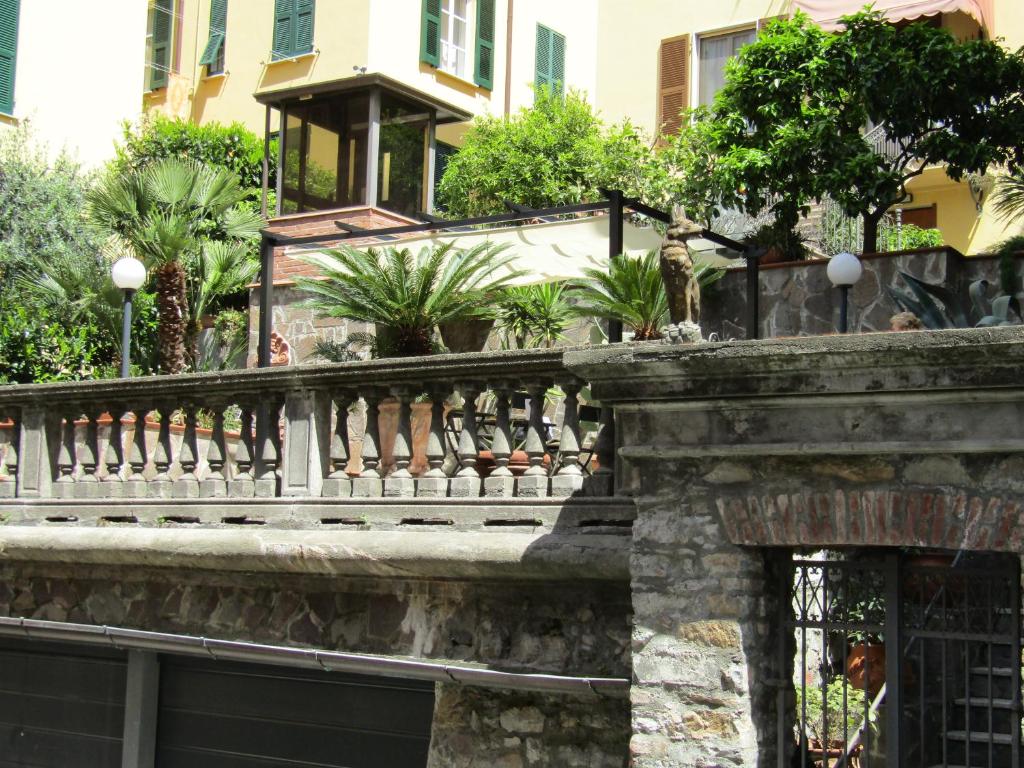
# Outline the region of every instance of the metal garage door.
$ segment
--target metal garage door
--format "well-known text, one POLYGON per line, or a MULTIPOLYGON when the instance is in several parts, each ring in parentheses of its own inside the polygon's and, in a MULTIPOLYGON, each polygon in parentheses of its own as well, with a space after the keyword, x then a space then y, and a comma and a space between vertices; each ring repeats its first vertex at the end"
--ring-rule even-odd
POLYGON ((434 701, 434 683, 413 681, 163 656, 161 662, 156 768, 263 768, 270 766, 341 768, 424 768, 427 760, 434 701))
POLYGON ((113 650, 0 640, 0 768, 95 768, 120 768, 126 682, 126 655, 113 650))

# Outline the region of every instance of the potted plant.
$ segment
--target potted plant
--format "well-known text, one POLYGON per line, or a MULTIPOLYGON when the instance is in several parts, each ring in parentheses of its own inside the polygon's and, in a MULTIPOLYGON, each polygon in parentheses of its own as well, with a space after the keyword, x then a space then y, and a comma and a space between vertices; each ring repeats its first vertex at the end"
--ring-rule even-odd
POLYGON ((840 757, 845 753, 847 745, 862 726, 867 702, 864 691, 846 684, 842 677, 836 677, 825 685, 811 685, 804 689, 797 687, 797 717, 803 716, 803 732, 807 740, 810 751, 823 759, 821 765, 831 765, 833 760, 840 757))
POLYGON ((566 338, 564 334, 573 320, 573 310, 567 299, 566 284, 559 282, 550 282, 506 288, 500 296, 498 306, 498 323, 505 336, 506 345, 514 348, 541 347, 550 348, 566 338))
MULTIPOLYGON (((625 255, 610 261, 608 271, 590 268, 583 270, 586 277, 573 285, 571 291, 579 302, 575 309, 576 314, 589 317, 620 321, 633 332, 633 340, 654 340, 662 338, 662 328, 668 323, 668 302, 661 271, 659 253, 653 250, 643 256, 632 258, 625 255)), ((695 263, 694 273, 702 288, 720 278, 723 272, 703 263, 695 263)))
POLYGON ((762 225, 746 236, 746 242, 750 245, 766 249, 760 260, 761 264, 769 264, 803 260, 807 257, 807 250, 804 236, 797 230, 781 222, 777 221, 762 225))
POLYGON ((373 323, 380 330, 377 351, 382 356, 406 357, 432 354, 438 350, 434 329, 443 324, 480 320, 488 315, 494 295, 520 274, 511 267, 512 257, 504 253, 504 247, 485 242, 467 250, 457 250, 451 242, 434 247, 425 247, 415 256, 407 249, 394 248, 361 250, 346 246, 327 251, 301 255, 299 259, 319 269, 320 277, 297 278, 297 285, 311 297, 304 303, 321 315, 373 323))

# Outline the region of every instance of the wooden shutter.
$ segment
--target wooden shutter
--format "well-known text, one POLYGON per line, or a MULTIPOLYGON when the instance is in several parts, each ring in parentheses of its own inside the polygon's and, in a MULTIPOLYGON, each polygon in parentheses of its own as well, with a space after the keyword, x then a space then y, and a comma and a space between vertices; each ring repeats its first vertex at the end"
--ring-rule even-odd
POLYGON ((535 72, 535 86, 539 89, 551 85, 551 39, 552 31, 538 23, 536 41, 535 72))
POLYGON ((550 60, 551 64, 550 77, 554 90, 558 92, 563 92, 565 85, 565 59, 566 37, 556 32, 551 31, 551 47, 550 60))
POLYGON ((657 124, 659 134, 669 135, 678 133, 682 125, 681 111, 689 106, 690 78, 690 35, 685 35, 661 41, 659 53, 658 100, 658 115, 657 124))
POLYGON ((441 0, 423 0, 422 8, 421 41, 420 57, 421 61, 435 67, 440 67, 440 38, 441 16, 441 0))
POLYGON ((211 5, 209 37, 199 63, 207 66, 212 70, 218 62, 221 51, 225 43, 226 31, 227 0, 212 0, 211 5))
POLYGON ((295 14, 293 24, 295 31, 295 40, 291 51, 291 55, 299 55, 308 53, 313 50, 313 43, 315 8, 315 0, 296 0, 295 14))
POLYGON ((278 60, 290 57, 294 45, 294 32, 295 0, 275 0, 275 12, 272 48, 272 60, 278 60))
POLYGON ((474 82, 479 86, 493 90, 495 33, 495 0, 478 0, 477 7, 476 30, 476 58, 474 82))
POLYGON ((0 113, 13 114, 18 25, 19 11, 19 0, 0 0, 0 113))
POLYGON ((168 75, 171 57, 171 40, 172 36, 174 4, 173 0, 156 0, 153 7, 153 22, 152 55, 150 70, 150 90, 166 86, 168 82, 168 75))

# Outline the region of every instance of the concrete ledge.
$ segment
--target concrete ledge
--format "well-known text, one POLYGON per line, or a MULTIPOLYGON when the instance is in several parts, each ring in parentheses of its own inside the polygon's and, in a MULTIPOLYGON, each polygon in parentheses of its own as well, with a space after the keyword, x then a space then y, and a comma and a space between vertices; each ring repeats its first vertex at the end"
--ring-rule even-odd
POLYGON ((157 499, 0 499, 0 521, 8 525, 55 527, 155 527, 201 529, 278 529, 307 530, 315 537, 326 531, 471 531, 492 534, 519 533, 561 533, 570 534, 617 533, 628 538, 636 510, 631 498, 591 497, 548 499, 502 499, 480 498, 450 499, 326 499, 293 497, 272 499, 201 499, 179 500, 157 499))
POLYGON ((274 530, 179 529, 38 527, 8 525, 0 528, 0 562, 37 562, 318 575, 450 579, 545 580, 628 580, 630 538, 621 536, 508 533, 500 534, 436 532, 377 532, 367 531, 321 532, 274 530))
POLYGON ((591 382, 595 397, 604 402, 649 402, 661 399, 685 400, 726 397, 824 394, 1005 387, 1020 387, 1020 372, 1024 367, 1024 327, 838 335, 683 345, 653 343, 610 345, 565 352, 564 365, 578 376, 591 382))

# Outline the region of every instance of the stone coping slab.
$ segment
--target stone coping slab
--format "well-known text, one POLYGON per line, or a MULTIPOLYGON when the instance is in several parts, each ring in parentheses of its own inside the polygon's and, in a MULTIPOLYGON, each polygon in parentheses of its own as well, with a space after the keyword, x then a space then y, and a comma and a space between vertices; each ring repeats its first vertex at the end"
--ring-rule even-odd
POLYGON ((612 535, 581 536, 538 533, 414 532, 386 531, 303 531, 272 529, 228 529, 142 528, 118 526, 95 528, 43 527, 8 525, 0 527, 0 563, 27 562, 244 572, 392 578, 538 580, 628 580, 630 538, 612 535))
POLYGON ((574 374, 591 382, 595 397, 604 403, 643 402, 665 399, 711 399, 720 397, 794 395, 1005 387, 1019 388, 1024 367, 1024 327, 1011 327, 840 335, 679 345, 656 343, 611 345, 566 351, 564 363, 574 374))

